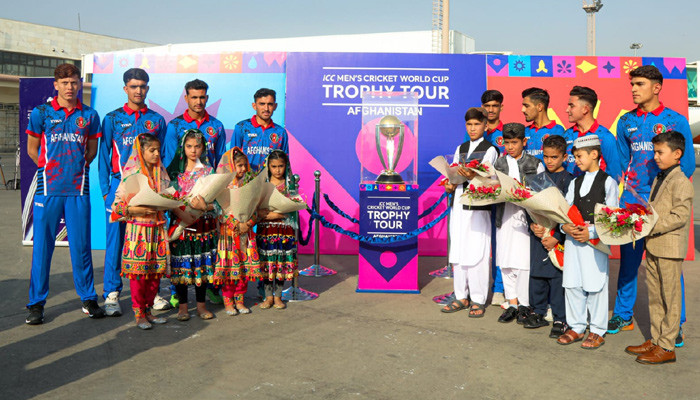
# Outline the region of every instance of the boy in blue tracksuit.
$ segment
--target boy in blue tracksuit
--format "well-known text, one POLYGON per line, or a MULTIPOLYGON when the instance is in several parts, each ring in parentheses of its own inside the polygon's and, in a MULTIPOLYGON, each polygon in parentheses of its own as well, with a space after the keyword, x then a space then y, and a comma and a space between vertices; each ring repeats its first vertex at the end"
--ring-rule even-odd
POLYGON ((65 217, 75 288, 83 303, 82 311, 92 318, 104 318, 104 311, 98 306, 94 283, 91 250, 89 186, 89 165, 97 153, 97 141, 101 134, 99 117, 96 111, 80 102, 78 96, 81 84, 79 69, 71 64, 60 64, 54 71, 54 85, 58 95, 51 101, 34 108, 31 113, 27 130, 27 151, 29 156, 37 165, 37 184, 33 212, 34 234, 28 308, 30 312, 25 321, 29 325, 43 324, 44 316, 43 312, 49 290, 50 267, 58 225, 61 217, 65 217))
POLYGON ((525 135, 527 139, 525 150, 526 153, 536 157, 541 161, 543 160, 542 149, 543 143, 546 138, 552 135, 564 136, 564 128, 555 121, 549 119, 547 114, 550 97, 547 91, 543 89, 533 87, 527 89, 522 92, 522 111, 526 120, 530 125, 526 127, 525 135))
POLYGON ((128 101, 121 107, 107 114, 102 122, 103 132, 99 145, 99 158, 98 163, 101 192, 105 201, 106 221, 106 247, 104 267, 104 285, 105 313, 109 316, 121 316, 121 309, 119 305, 119 295, 122 289, 121 270, 121 258, 125 229, 125 222, 109 222, 114 195, 121 179, 121 171, 131 154, 134 141, 137 136, 142 133, 149 133, 158 137, 161 143, 164 139, 166 125, 162 116, 146 106, 145 102, 148 91, 149 76, 142 68, 131 68, 123 74, 124 90, 127 95, 128 101))
POLYGON ((598 99, 596 92, 591 88, 579 86, 574 86, 569 94, 570 96, 567 107, 568 121, 575 124, 567 129, 564 136, 567 140, 568 145, 567 149, 568 159, 565 165, 567 171, 576 177, 582 174, 581 170, 576 166, 572 152, 573 141, 579 137, 590 135, 597 135, 601 143, 601 148, 600 169, 618 182, 622 175, 620 159, 615 136, 606 128, 598 123, 598 122, 593 116, 598 99))
POLYGON ((272 121, 272 116, 277 107, 276 98, 276 92, 270 89, 262 88, 257 91, 254 95, 254 101, 252 106, 256 113, 251 119, 241 121, 235 126, 231 145, 229 148, 237 147, 241 148, 248 158, 251 166, 251 171, 256 171, 263 167, 267 157, 272 150, 278 149, 283 151, 288 154, 289 153, 287 133, 285 129, 272 121))
MULTIPOLYGON (((645 201, 649 200, 652 182, 660 171, 654 160, 654 149, 651 139, 658 134, 672 130, 680 132, 685 138, 685 149, 680 161, 680 166, 683 173, 690 178, 695 170, 694 150, 692 144, 692 137, 687 119, 678 113, 664 106, 659 100, 659 94, 662 88, 663 76, 655 66, 649 65, 630 71, 633 101, 638 107, 620 117, 617 126, 617 143, 621 161, 621 169, 625 177, 625 182, 637 192, 645 201)), ((631 243, 620 247, 621 258, 617 289, 617 294, 613 315, 608 324, 608 333, 614 334, 622 330, 634 330, 632 316, 637 294, 637 273, 644 251, 643 240, 638 240, 635 246, 631 243)), ((620 201, 620 205, 639 202, 628 190, 623 190, 620 201)))
POLYGON ((203 133, 207 144, 207 156, 211 166, 216 168, 221 157, 225 151, 226 143, 225 129, 221 121, 208 114, 206 107, 208 99, 208 83, 198 79, 185 83, 185 98, 188 108, 182 115, 175 118, 168 123, 163 144, 163 153, 162 160, 165 167, 169 166, 186 131, 190 129, 198 129, 203 133))

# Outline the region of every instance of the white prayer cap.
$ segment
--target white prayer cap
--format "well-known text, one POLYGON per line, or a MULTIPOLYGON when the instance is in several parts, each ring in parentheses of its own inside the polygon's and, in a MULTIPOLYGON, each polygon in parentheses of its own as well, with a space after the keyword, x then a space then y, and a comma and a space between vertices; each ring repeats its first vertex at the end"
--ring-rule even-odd
POLYGON ((574 140, 573 146, 577 149, 588 147, 600 146, 601 143, 597 135, 585 135, 574 140))

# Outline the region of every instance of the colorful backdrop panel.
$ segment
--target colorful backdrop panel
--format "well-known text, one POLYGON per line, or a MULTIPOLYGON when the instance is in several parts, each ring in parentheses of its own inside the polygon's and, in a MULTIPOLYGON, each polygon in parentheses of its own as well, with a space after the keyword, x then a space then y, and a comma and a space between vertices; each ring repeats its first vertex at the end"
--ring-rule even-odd
MULTIPOLYGON (((254 92, 263 86, 277 91, 278 108, 272 119, 283 125, 285 118, 285 75, 286 53, 261 53, 232 52, 216 54, 166 55, 115 53, 96 53, 92 89, 93 106, 102 118, 109 112, 124 105, 126 98, 122 76, 127 69, 137 67, 145 69, 150 77, 147 106, 160 113, 167 122, 183 113, 187 107, 183 97, 185 83, 194 79, 204 80, 209 86, 207 111, 224 124, 229 142, 235 124, 255 114, 251 106, 254 92)), ((97 162, 91 164, 92 237, 93 249, 105 249, 105 206, 100 193, 97 162)))

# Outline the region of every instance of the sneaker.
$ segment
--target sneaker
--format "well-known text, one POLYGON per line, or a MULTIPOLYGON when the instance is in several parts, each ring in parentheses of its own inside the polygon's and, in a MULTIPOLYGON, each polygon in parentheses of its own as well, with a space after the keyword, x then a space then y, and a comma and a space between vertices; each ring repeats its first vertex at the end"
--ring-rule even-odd
POLYGON ((506 300, 504 296, 504 293, 498 292, 494 292, 493 295, 491 305, 496 306, 501 306, 506 300))
POLYGON ((119 292, 110 292, 105 300, 104 305, 105 314, 108 316, 112 316, 117 317, 122 315, 122 311, 119 302, 119 292))
POLYGON ((549 325, 549 322, 546 321, 544 316, 536 313, 532 313, 528 315, 523 324, 523 327, 529 329, 533 329, 549 325))
POLYGON ((532 312, 532 311, 529 307, 520 305, 518 308, 517 323, 522 325, 532 312))
POLYGON ((169 302, 159 295, 156 295, 155 299, 154 297, 153 309, 161 311, 162 310, 166 310, 170 309, 171 306, 169 302))
POLYGON ((675 347, 678 348, 683 347, 684 345, 684 335, 682 327, 681 327, 678 335, 675 341, 675 347))
POLYGON ((176 294, 172 294, 169 301, 170 305, 174 308, 178 308, 179 306, 179 299, 176 294))
POLYGON ((43 323, 44 319, 44 315, 43 311, 44 309, 43 305, 35 304, 28 307, 29 311, 29 314, 25 320, 25 323, 31 325, 38 325, 43 323))
POLYGON ((634 323, 632 319, 626 320, 619 316, 615 315, 609 320, 607 333, 611 334, 615 334, 621 331, 630 331, 634 329, 634 323))
POLYGON ((548 307, 546 314, 544 317, 544 320, 548 322, 553 322, 553 315, 551 307, 548 307))
POLYGON ((215 304, 223 304, 224 301, 218 290, 213 290, 208 288, 206 291, 207 296, 209 299, 210 303, 215 304))
POLYGON ((105 313, 103 309, 99 307, 97 301, 93 300, 87 300, 83 302, 82 312, 89 316, 91 318, 97 319, 105 317, 105 313))
POLYGON ((551 338, 557 339, 566 332, 569 328, 569 327, 565 322, 557 321, 555 322, 554 322, 551 330, 549 336, 551 338))

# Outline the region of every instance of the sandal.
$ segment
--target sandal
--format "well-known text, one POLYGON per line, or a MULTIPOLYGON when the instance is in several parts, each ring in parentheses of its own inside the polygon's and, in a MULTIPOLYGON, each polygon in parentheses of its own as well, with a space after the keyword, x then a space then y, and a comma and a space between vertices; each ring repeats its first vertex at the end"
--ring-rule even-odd
POLYGON ((235 308, 233 298, 227 297, 223 297, 223 302, 225 306, 225 311, 227 315, 231 316, 235 316, 239 314, 238 310, 235 308))
POLYGON ((582 348, 588 350, 594 350, 600 347, 606 343, 603 337, 597 334, 593 333, 589 333, 588 337, 585 339, 581 345, 582 348))
POLYGON ((148 320, 146 317, 146 313, 145 309, 137 308, 132 308, 134 312, 135 315, 136 325, 139 329, 146 330, 152 329, 152 325, 148 320))
POLYGON ((235 295, 234 300, 235 298, 236 309, 242 314, 250 314, 251 310, 244 305, 244 295, 235 295))
POLYGON ((182 314, 178 313, 177 316, 177 320, 180 321, 186 321, 190 320, 190 316, 189 313, 184 313, 182 314))
POLYGON ((569 344, 583 340, 584 334, 584 333, 579 334, 574 331, 573 329, 569 329, 562 335, 557 339, 557 343, 563 345, 569 345, 569 344))
POLYGON ((471 318, 479 318, 483 317, 485 313, 486 305, 484 304, 472 303, 470 308, 469 311, 469 315, 467 315, 471 318), (476 313, 479 312, 480 310, 480 313, 476 313))
POLYGON ((268 303, 267 301, 263 301, 263 302, 259 304, 259 308, 264 309, 269 309, 271 308, 273 304, 272 302, 268 303))
POLYGON ((446 313, 452 313, 465 309, 469 306, 469 303, 465 304, 460 300, 457 300, 457 299, 446 305, 441 310, 441 312, 446 313))

